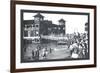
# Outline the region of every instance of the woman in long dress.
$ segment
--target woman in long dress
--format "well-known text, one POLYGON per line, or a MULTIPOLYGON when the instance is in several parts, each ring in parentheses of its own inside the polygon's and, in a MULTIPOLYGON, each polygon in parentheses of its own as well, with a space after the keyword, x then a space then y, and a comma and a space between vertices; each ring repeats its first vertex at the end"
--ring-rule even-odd
POLYGON ((78 51, 78 45, 79 44, 76 43, 72 44, 71 49, 71 58, 79 58, 78 51))

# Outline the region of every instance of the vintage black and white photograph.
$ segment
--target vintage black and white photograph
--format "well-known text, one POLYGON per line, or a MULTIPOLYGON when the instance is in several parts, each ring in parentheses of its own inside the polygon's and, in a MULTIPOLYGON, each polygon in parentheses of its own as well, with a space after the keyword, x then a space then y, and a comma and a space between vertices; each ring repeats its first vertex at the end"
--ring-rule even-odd
POLYGON ((89 59, 89 43, 88 39, 89 33, 89 14, 87 13, 69 12, 61 12, 47 11, 43 11, 25 10, 21 10, 22 12, 21 19, 22 17, 21 24, 22 22, 21 27, 21 62, 35 62, 46 61, 50 61, 71 60, 76 60, 89 59))
POLYGON ((92 67, 96 67, 96 6, 90 5, 84 5, 70 4, 50 3, 39 2, 17 1, 12 1, 11 4, 11 72, 17 72, 36 71, 49 70, 66 69, 79 68, 92 67))

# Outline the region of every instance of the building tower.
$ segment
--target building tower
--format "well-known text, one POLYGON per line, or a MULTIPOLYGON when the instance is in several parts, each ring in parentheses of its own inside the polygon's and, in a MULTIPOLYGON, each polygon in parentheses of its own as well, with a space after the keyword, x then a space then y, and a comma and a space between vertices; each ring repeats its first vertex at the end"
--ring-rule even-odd
POLYGON ((34 17, 34 21, 35 23, 39 23, 39 22, 44 20, 44 16, 43 16, 39 13, 37 13, 34 17))
POLYGON ((59 34, 64 35, 65 35, 65 20, 64 19, 60 19, 59 21, 59 25, 58 30, 59 34))
POLYGON ((64 19, 60 19, 59 21, 59 25, 65 25, 65 20, 64 19))
POLYGON ((43 16, 39 13, 37 13, 34 17, 34 25, 35 29, 34 27, 35 31, 35 36, 39 38, 34 39, 36 40, 34 41, 38 43, 39 41, 40 43, 40 22, 44 20, 44 16, 43 16))

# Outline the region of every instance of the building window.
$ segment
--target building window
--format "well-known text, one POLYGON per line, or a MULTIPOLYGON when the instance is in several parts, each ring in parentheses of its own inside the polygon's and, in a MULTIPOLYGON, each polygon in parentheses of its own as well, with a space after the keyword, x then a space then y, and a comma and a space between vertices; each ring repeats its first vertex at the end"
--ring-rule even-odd
POLYGON ((34 20, 35 23, 39 23, 40 18, 38 17, 37 16, 34 20))
POLYGON ((65 27, 63 27, 63 30, 65 30, 65 27))
POLYGON ((44 20, 42 19, 44 18, 40 18, 40 21, 44 20))
POLYGON ((57 27, 54 27, 54 29, 57 29, 57 27))
POLYGON ((36 25, 36 27, 39 27, 39 25, 36 25))
POLYGON ((35 42, 39 42, 39 39, 35 39, 35 42))
POLYGON ((36 42, 34 41, 36 40, 32 40, 32 43, 36 42))
POLYGON ((39 31, 35 31, 36 36, 39 36, 39 31))
POLYGON ((27 28, 27 25, 25 25, 25 28, 27 28))
POLYGON ((35 36, 35 34, 34 30, 32 31, 31 32, 30 36, 35 36))
POLYGON ((24 29, 27 30, 27 25, 25 25, 24 29))
POLYGON ((52 28, 48 28, 49 32, 51 29, 52 28))
POLYGON ((35 17, 34 19, 35 21, 39 21, 40 18, 39 17, 35 17))
POLYGON ((35 27, 34 23, 32 26, 33 27, 35 27))
POLYGON ((62 28, 58 27, 58 31, 59 30, 62 28))
POLYGON ((24 31, 24 37, 27 37, 28 35, 28 31, 24 31))

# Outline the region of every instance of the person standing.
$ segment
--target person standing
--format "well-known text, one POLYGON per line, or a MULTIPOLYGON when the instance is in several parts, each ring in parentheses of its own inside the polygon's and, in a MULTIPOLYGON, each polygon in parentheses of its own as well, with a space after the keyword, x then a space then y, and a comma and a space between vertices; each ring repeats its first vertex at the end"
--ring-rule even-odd
POLYGON ((77 48, 74 48, 72 54, 72 56, 70 57, 75 58, 79 58, 78 52, 77 48))
POLYGON ((36 53, 36 60, 39 60, 39 50, 37 48, 36 53))

